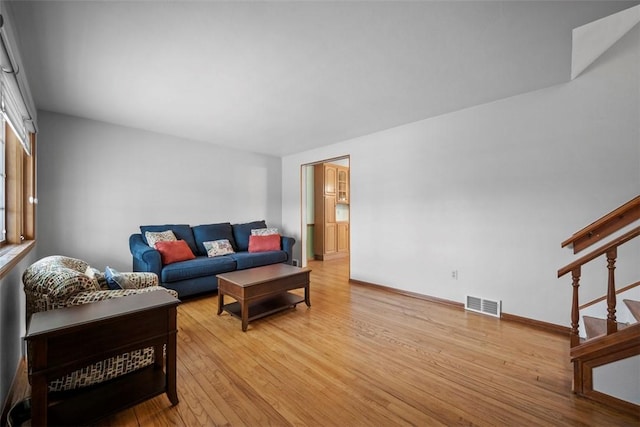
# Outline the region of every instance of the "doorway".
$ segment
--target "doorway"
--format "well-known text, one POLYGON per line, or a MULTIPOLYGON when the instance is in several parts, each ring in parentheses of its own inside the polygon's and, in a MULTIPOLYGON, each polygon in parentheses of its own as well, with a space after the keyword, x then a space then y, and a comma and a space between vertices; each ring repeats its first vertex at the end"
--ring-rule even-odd
POLYGON ((340 258, 348 258, 350 254, 350 156, 346 155, 341 157, 333 158, 302 165, 302 186, 301 190, 302 200, 301 219, 302 253, 301 260, 302 266, 306 266, 309 260, 316 260, 323 261, 340 258))

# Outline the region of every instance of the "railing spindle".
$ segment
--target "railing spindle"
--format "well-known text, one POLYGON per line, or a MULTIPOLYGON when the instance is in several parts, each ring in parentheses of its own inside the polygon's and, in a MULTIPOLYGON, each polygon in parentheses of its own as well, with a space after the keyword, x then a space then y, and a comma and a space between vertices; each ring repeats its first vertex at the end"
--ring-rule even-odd
POLYGON ((607 320, 607 335, 617 332, 616 305, 615 274, 615 264, 617 256, 617 247, 613 247, 606 252, 607 259, 608 277, 607 302, 607 309, 608 313, 607 320))
POLYGON ((572 271, 572 283, 573 291, 572 300, 571 321, 571 325, 570 346, 574 347, 580 344, 579 329, 579 284, 581 273, 581 267, 577 265, 572 271))

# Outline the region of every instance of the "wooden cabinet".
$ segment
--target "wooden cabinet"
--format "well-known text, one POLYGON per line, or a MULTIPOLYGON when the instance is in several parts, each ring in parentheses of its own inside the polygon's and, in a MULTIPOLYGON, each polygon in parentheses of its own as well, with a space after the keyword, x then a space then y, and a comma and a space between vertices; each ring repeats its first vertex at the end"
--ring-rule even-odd
POLYGON ((332 164, 327 163, 314 166, 314 255, 316 259, 325 260, 348 255, 349 248, 348 239, 348 221, 337 221, 336 212, 337 203, 348 204, 348 168, 332 164))

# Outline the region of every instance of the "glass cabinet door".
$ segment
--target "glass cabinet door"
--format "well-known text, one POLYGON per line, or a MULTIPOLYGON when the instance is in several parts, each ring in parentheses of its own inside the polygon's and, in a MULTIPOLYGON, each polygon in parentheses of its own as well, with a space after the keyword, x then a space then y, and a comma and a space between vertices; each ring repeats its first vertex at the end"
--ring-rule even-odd
POLYGON ((337 177, 337 203, 349 203, 348 178, 348 169, 338 168, 337 177))

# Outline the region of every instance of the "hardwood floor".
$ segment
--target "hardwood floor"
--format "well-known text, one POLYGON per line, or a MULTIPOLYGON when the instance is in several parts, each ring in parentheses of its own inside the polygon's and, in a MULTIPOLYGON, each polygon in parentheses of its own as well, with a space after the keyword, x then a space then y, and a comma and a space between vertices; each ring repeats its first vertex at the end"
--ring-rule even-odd
MULTIPOLYGON (((502 425, 506 426, 549 425, 610 426, 640 425, 640 417, 617 412, 595 402, 576 397, 571 391, 572 368, 569 362, 569 337, 530 328, 522 324, 493 318, 365 286, 348 284, 348 260, 311 262, 311 309, 304 306, 250 323, 246 334, 241 331, 240 321, 227 314, 216 316, 217 298, 213 295, 185 301, 178 308, 178 391, 180 403, 173 408, 164 394, 103 421, 104 426, 218 425, 247 426, 280 425, 345 426, 438 425, 502 425)), ((17 385, 14 399, 18 400, 28 393, 25 373, 17 385)))

